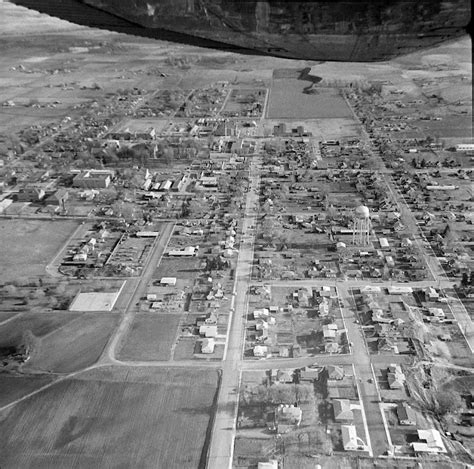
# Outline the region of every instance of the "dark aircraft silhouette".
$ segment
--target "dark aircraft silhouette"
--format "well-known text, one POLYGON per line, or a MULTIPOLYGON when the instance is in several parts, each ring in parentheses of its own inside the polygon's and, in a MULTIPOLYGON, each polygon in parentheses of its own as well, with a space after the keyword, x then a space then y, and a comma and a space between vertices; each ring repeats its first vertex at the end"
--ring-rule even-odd
POLYGON ((243 53, 262 54, 301 59, 341 61, 379 61, 433 46, 448 40, 458 38, 470 31, 471 11, 469 0, 308 0, 304 1, 246 0, 9 0, 15 3, 77 24, 140 36, 243 53))

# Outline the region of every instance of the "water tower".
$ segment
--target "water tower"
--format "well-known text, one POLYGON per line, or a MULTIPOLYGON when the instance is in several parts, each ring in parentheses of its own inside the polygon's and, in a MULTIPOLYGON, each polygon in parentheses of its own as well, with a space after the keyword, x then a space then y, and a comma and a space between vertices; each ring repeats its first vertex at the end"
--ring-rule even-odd
POLYGON ((365 246, 369 244, 370 240, 370 233, 371 225, 369 207, 361 205, 355 209, 353 221, 353 244, 357 245, 361 245, 365 246))

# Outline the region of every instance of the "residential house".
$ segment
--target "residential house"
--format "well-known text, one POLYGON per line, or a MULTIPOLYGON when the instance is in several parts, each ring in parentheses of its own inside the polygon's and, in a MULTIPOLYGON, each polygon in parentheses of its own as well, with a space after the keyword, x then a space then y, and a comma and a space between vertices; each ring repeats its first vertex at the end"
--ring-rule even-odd
POLYGON ((336 343, 333 342, 325 344, 325 352, 330 354, 339 352, 339 345, 336 343))
POLYGON ((280 370, 277 370, 277 379, 279 383, 290 384, 294 383, 294 371, 291 369, 284 369, 280 370))
POLYGON ((405 403, 403 402, 402 402, 397 405, 397 409, 396 410, 398 418, 400 425, 416 425, 416 414, 414 410, 405 403))
POLYGON ((18 202, 38 202, 44 199, 45 195, 45 192, 43 188, 38 186, 27 186, 19 190, 17 197, 18 202))
POLYGON ((327 317, 329 313, 329 300, 328 302, 327 298, 323 298, 322 302, 318 305, 319 316, 322 317, 327 317))
POLYGON ((13 203, 13 200, 7 198, 0 201, 0 214, 5 212, 8 207, 13 203))
POLYGON ((365 444, 357 435, 356 427, 353 425, 342 425, 341 428, 342 437, 344 450, 348 451, 352 451, 365 450, 366 446, 365 444))
POLYGON ((354 417, 350 402, 348 399, 335 399, 331 402, 333 403, 334 417, 337 422, 342 422, 347 423, 352 422, 354 417))
POLYGON ((323 335, 325 342, 333 342, 336 340, 337 336, 337 325, 335 324, 325 324, 322 329, 323 331, 323 335))
POLYGON ((209 325, 205 324, 200 326, 199 330, 199 334, 204 337, 209 338, 216 337, 218 333, 217 329, 217 325, 209 325))
POLYGON ((212 338, 207 338, 201 341, 201 352, 204 354, 210 354, 214 353, 215 345, 215 340, 212 338))
POLYGON ((182 249, 178 249, 169 251, 168 255, 174 257, 190 257, 197 256, 197 253, 198 247, 189 246, 182 249))
POLYGON ((391 337, 379 337, 377 341, 377 348, 379 352, 383 352, 398 353, 398 351, 397 347, 391 337))
POLYGON ((258 462, 258 468, 256 469, 278 469, 278 461, 276 460, 270 460, 267 462, 258 462))
POLYGON ((275 415, 277 433, 285 433, 296 427, 300 425, 302 418, 302 412, 301 408, 294 405, 280 404, 277 409, 275 415))
POLYGON ((427 309, 429 313, 433 318, 433 320, 438 321, 445 318, 445 314, 443 310, 444 309, 431 307, 427 309))
POLYGON ((387 376, 388 382, 390 389, 402 389, 404 386, 406 378, 404 374, 401 369, 400 365, 396 364, 391 364, 387 369, 387 376))
POLYGON ((217 323, 218 317, 216 313, 212 312, 211 312, 207 314, 205 321, 204 321, 206 325, 216 325, 217 323))
POLYGON ((439 298, 439 293, 433 287, 429 286, 424 290, 426 298, 430 301, 437 301, 439 298))
POLYGON ((426 430, 417 430, 419 441, 412 443, 413 450, 417 453, 445 453, 446 449, 439 431, 434 429, 430 429, 426 430))
POLYGON ((320 374, 321 370, 320 368, 310 368, 306 367, 301 370, 300 371, 299 378, 300 382, 313 382, 318 379, 320 374))
POLYGON ((253 348, 253 353, 255 357, 266 357, 268 353, 268 347, 266 346, 258 345, 253 348))
POLYGON ((341 367, 334 365, 330 365, 326 367, 326 368, 328 375, 328 379, 333 380, 341 380, 344 378, 345 374, 344 369, 341 367))
POLYGON ((46 198, 46 204, 51 205, 60 206, 64 211, 66 202, 68 199, 69 195, 68 191, 64 188, 60 188, 55 192, 46 198))
POLYGON ((269 315, 269 310, 265 308, 262 309, 254 310, 253 315, 254 319, 267 318, 269 315))

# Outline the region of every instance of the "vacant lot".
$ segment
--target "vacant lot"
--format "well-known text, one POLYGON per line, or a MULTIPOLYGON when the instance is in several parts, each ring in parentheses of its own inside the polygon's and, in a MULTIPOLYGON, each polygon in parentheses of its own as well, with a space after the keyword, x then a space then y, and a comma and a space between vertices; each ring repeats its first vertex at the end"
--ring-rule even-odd
POLYGON ((7 282, 21 277, 43 275, 45 267, 53 258, 77 226, 76 222, 68 221, 15 220, 0 220, 0 237, 2 241, 0 245, 0 264, 2 268, 0 272, 0 282, 7 282))
POLYGON ((2 468, 50 468, 55 467, 94 468, 103 467, 126 468, 130 467, 151 468, 203 468, 202 455, 205 451, 206 435, 210 417, 214 411, 213 404, 218 381, 216 372, 162 369, 148 369, 128 368, 96 370, 85 375, 80 379, 66 380, 22 402, 0 416, 0 443, 2 468))
POLYGON ((161 314, 140 314, 134 320, 130 331, 122 348, 119 353, 119 358, 123 360, 169 360, 171 357, 171 347, 175 340, 177 329, 181 316, 174 314, 165 315, 161 314))
POLYGON ((281 118, 300 119, 351 118, 353 114, 342 97, 336 89, 328 88, 315 88, 309 93, 304 91, 312 84, 306 80, 290 79, 274 79, 272 83, 267 112, 267 117, 271 119, 281 118))
POLYGON ((106 344, 118 321, 118 317, 113 315, 87 313, 82 315, 76 320, 70 322, 63 327, 55 330, 40 340, 26 368, 31 369, 65 373, 80 370, 95 363, 99 358, 106 344))
POLYGON ((153 277, 161 279, 164 276, 176 277, 180 279, 195 279, 198 274, 200 265, 202 261, 195 257, 183 258, 163 257, 158 268, 153 277))

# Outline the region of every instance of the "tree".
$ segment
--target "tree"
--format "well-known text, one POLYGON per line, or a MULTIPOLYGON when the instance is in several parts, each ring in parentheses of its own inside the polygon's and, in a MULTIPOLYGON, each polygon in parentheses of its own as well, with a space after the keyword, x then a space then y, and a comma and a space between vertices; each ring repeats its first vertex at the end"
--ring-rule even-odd
POLYGON ((461 397, 459 393, 453 392, 447 392, 441 389, 436 392, 435 397, 435 406, 434 410, 437 415, 443 416, 449 413, 453 413, 462 407, 462 401, 461 397))
MULTIPOLYGON (((461 287, 466 288, 469 284, 469 280, 468 275, 465 271, 462 275, 461 283, 461 287)), ((471 274, 471 286, 472 284, 472 272, 471 274)))

